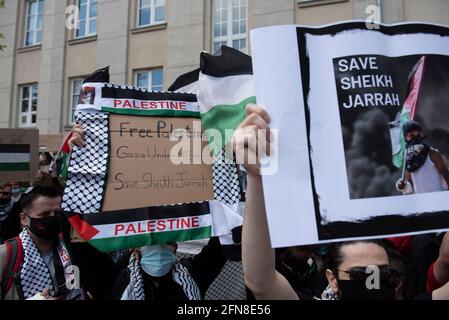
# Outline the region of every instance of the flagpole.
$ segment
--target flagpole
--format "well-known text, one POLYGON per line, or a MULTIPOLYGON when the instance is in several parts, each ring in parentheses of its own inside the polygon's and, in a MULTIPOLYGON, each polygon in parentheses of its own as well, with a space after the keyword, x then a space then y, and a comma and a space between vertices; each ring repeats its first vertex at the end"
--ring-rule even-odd
MULTIPOLYGON (((67 137, 66 139, 64 139, 58 150, 56 155, 52 160, 49 167, 50 172, 52 172, 53 169, 52 168, 54 164, 58 158, 66 141, 67 137)), ((70 136, 73 132, 73 128, 72 128, 67 136, 70 136)))

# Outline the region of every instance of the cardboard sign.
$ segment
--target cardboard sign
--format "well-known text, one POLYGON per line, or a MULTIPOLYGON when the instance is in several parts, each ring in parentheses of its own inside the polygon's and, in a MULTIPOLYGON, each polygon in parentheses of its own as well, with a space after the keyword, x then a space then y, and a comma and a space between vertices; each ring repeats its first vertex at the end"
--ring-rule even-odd
POLYGON ((191 118, 144 117, 110 114, 110 139, 111 143, 110 156, 110 165, 104 202, 103 211, 114 211, 126 209, 210 200, 214 199, 213 188, 212 165, 208 165, 201 161, 201 151, 207 148, 207 142, 201 140, 201 125, 199 120, 191 118), (170 137, 177 128, 191 130, 191 143, 190 154, 185 156, 190 160, 190 164, 183 164, 175 165, 170 158, 170 150, 180 141, 170 141, 170 137), (192 145, 200 143, 201 148, 194 149, 192 145), (199 159, 199 164, 195 164, 195 159, 199 159), (192 131, 196 126, 198 131, 192 131))
POLYGON ((64 135, 60 134, 56 134, 54 135, 40 135, 39 138, 39 146, 40 152, 50 152, 57 153, 61 145, 64 140, 64 135))
POLYGON ((252 32, 252 53, 258 103, 265 106, 272 120, 269 126, 278 130, 273 154, 279 158, 277 174, 263 177, 265 200, 272 244, 276 247, 311 244, 316 243, 442 231, 449 229, 449 193, 448 189, 449 173, 443 166, 437 168, 428 154, 418 157, 421 151, 428 150, 424 144, 438 151, 441 158, 449 159, 449 80, 449 28, 425 24, 380 25, 380 29, 368 29, 364 22, 349 22, 322 27, 284 26, 257 29, 252 32), (414 190, 406 194, 397 190, 396 183, 401 178, 405 161, 396 160, 405 155, 411 159, 424 160, 418 170, 408 173, 414 190), (423 143, 404 145, 402 126, 408 119, 414 119, 421 123, 426 138, 423 143), (399 123, 397 131, 390 130, 392 123, 399 123))
POLYGON ((17 181, 31 181, 34 177, 38 168, 39 161, 38 158, 38 149, 39 131, 36 129, 0 129, 0 182, 17 181))

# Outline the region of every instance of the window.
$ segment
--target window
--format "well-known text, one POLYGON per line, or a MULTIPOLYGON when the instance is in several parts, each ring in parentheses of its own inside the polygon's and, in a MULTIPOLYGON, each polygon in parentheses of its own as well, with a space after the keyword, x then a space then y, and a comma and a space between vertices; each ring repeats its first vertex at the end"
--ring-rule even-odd
POLYGON ((216 53, 222 45, 227 45, 243 52, 247 52, 247 0, 213 0, 212 32, 213 36, 212 53, 216 53))
POLYGON ((165 1, 163 0, 139 0, 138 7, 137 22, 137 26, 144 26, 161 23, 165 21, 165 15, 164 11, 165 1))
POLYGON ((70 123, 73 123, 75 120, 75 110, 78 103, 80 93, 83 82, 83 79, 75 79, 71 80, 70 102, 69 119, 70 123))
POLYGON ((76 33, 75 37, 77 38, 89 36, 96 34, 97 24, 97 0, 78 0, 79 14, 78 29, 76 29, 76 33))
POLYGON ((161 67, 160 69, 146 70, 139 71, 135 72, 135 86, 144 89, 154 91, 162 91, 163 87, 163 72, 161 67))
POLYGON ((36 126, 37 114, 38 92, 38 84, 33 84, 31 85, 22 86, 20 87, 19 116, 19 127, 32 127, 36 126))
POLYGON ((25 31, 25 46, 31 46, 36 45, 41 43, 42 39, 42 31, 44 8, 44 0, 28 0, 26 3, 26 11, 25 24, 26 22, 25 31))

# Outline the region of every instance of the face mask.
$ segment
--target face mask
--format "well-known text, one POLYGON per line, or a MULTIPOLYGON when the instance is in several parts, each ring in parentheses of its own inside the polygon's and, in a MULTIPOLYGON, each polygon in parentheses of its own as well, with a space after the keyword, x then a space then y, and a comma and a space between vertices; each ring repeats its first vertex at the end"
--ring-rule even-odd
POLYGON ((29 230, 38 237, 44 240, 53 240, 57 239, 59 234, 61 231, 61 217, 58 215, 53 216, 42 218, 33 218, 29 217, 30 223, 29 230))
POLYGON ((143 248, 142 253, 140 264, 142 268, 145 272, 151 276, 156 277, 161 277, 167 274, 171 269, 173 265, 176 260, 176 257, 171 246, 165 245, 154 245, 143 248))
POLYGON ((406 168, 408 172, 413 172, 419 169, 425 162, 428 156, 429 150, 430 152, 430 147, 423 143, 423 137, 419 137, 411 140, 407 142, 406 153, 406 168))
POLYGON ((1 199, 0 200, 0 205, 5 205, 9 203, 10 202, 10 198, 5 198, 7 199, 3 198, 1 199))
POLYGON ((395 300, 394 289, 385 288, 383 284, 380 285, 380 289, 368 289, 366 286, 366 282, 362 280, 338 280, 338 286, 340 293, 340 299, 343 300, 395 300))

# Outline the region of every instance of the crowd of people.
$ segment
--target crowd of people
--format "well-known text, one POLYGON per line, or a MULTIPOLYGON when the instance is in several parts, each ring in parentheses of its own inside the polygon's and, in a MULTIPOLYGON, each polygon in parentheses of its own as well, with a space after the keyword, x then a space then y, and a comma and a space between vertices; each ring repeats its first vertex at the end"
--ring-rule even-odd
MULTIPOLYGON (((248 299, 299 299, 338 300, 355 299, 394 300, 417 299, 436 300, 449 299, 449 233, 431 234, 273 249, 270 243, 263 193, 263 187, 258 165, 242 162, 247 174, 244 221, 240 241, 231 246, 224 246, 213 236, 199 254, 178 260, 176 253, 177 243, 146 246, 118 252, 104 253, 98 251, 86 242, 74 240, 70 224, 61 209, 63 183, 53 174, 43 183, 42 175, 33 182, 0 182, 0 300, 144 300, 153 301, 176 300, 201 300, 228 260, 241 260, 248 299)), ((240 125, 230 143, 245 150, 245 157, 257 152, 253 145, 244 142, 249 138, 258 139, 257 129, 269 129, 270 117, 260 106, 248 105, 246 118, 240 125)), ((74 126, 70 146, 83 147, 83 128, 74 126)), ((416 179, 415 173, 397 185, 402 190, 416 179)), ((437 166, 447 180, 447 174, 438 161, 437 166)), ((431 151, 431 160, 440 156, 431 151)))

